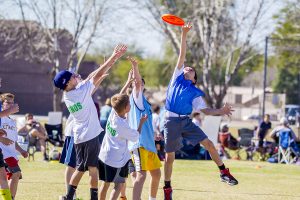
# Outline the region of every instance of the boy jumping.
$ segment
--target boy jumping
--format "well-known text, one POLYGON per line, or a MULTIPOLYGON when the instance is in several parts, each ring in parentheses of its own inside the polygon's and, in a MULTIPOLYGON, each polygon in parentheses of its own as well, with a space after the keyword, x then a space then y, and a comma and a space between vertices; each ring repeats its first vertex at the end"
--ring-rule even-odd
POLYGON ((136 60, 132 58, 128 58, 132 65, 133 73, 133 77, 135 81, 130 99, 131 109, 129 113, 129 124, 131 128, 136 129, 140 120, 141 116, 145 114, 148 116, 148 120, 147 120, 142 128, 140 136, 138 141, 134 142, 129 142, 129 150, 132 151, 132 159, 134 164, 134 168, 136 175, 133 188, 133 200, 140 200, 144 183, 147 175, 147 171, 149 171, 151 176, 150 183, 149 200, 155 200, 157 194, 161 173, 160 169, 161 163, 159 158, 157 152, 154 140, 154 132, 152 124, 152 116, 151 105, 146 99, 143 93, 144 91, 144 86, 145 82, 140 76, 138 68, 138 64, 136 60))
POLYGON ((92 73, 93 75, 88 77, 81 85, 76 78, 77 75, 65 70, 58 73, 53 80, 56 87, 65 91, 63 96, 65 103, 74 119, 74 124, 73 128, 75 149, 76 153, 76 170, 73 174, 70 181, 65 199, 72 200, 78 185, 85 171, 89 171, 90 181, 90 192, 91 200, 98 200, 98 157, 100 150, 100 145, 98 136, 103 130, 97 116, 97 111, 92 98, 92 94, 97 84, 103 80, 103 76, 107 76, 107 72, 117 59, 118 60, 126 51, 127 47, 124 45, 117 45, 111 57, 102 65, 92 73))
POLYGON ((188 31, 192 28, 191 24, 189 23, 182 27, 180 55, 178 59, 177 64, 168 88, 166 102, 166 118, 164 127, 165 143, 165 148, 166 154, 164 171, 165 177, 165 183, 164 190, 165 200, 171 200, 172 198, 171 178, 173 165, 175 158, 175 151, 179 150, 182 146, 182 138, 185 138, 195 145, 199 143, 203 145, 209 152, 213 160, 217 165, 220 171, 221 181, 226 182, 230 185, 235 185, 239 183, 230 173, 228 168, 226 168, 219 156, 214 144, 208 139, 206 135, 199 127, 195 125, 189 117, 193 110, 202 112, 207 115, 231 115, 232 110, 230 105, 226 104, 220 109, 216 109, 208 108, 204 100, 203 101, 204 93, 195 86, 197 79, 197 75, 195 69, 191 67, 184 66, 184 62, 186 54, 186 39, 188 31))

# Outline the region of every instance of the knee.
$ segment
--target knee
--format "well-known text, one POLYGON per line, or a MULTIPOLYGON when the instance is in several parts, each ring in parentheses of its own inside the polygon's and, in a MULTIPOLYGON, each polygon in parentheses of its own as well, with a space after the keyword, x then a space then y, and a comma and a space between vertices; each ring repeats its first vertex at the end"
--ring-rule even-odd
POLYGON ((166 153, 165 162, 167 164, 172 164, 173 163, 175 159, 175 155, 166 153))
POLYGON ((159 169, 155 170, 152 172, 152 178, 158 180, 161 178, 161 170, 159 169))
POLYGON ((145 181, 146 177, 146 173, 137 173, 136 179, 137 180, 135 181, 140 183, 145 181))

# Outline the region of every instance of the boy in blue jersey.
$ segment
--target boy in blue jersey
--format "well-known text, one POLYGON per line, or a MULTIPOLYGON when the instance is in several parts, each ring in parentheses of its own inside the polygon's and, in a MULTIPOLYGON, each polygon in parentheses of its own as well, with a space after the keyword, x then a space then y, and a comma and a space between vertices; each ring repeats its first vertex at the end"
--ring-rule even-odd
POLYGON ((157 153, 154 140, 154 132, 152 124, 152 117, 151 106, 144 96, 143 94, 144 88, 144 84, 138 70, 138 64, 136 60, 132 58, 128 58, 132 65, 133 73, 133 78, 135 79, 135 83, 133 85, 133 90, 130 96, 130 101, 131 109, 128 114, 129 124, 132 129, 137 129, 141 116, 146 114, 148 116, 148 120, 144 124, 142 128, 141 133, 137 142, 129 142, 129 149, 132 153, 132 158, 134 165, 136 176, 134 181, 133 192, 133 200, 140 200, 143 186, 146 178, 147 171, 149 171, 151 176, 150 185, 150 189, 149 200, 155 200, 156 198, 159 182, 161 176, 161 172, 160 170, 161 164, 159 159, 157 153))
POLYGON ((199 127, 195 125, 189 117, 193 110, 202 112, 207 115, 231 115, 232 110, 230 105, 226 104, 220 109, 216 109, 208 108, 203 98, 205 94, 195 86, 197 80, 197 76, 194 68, 190 67, 184 66, 184 62, 186 54, 186 39, 188 31, 192 28, 190 23, 182 27, 180 56, 179 56, 176 67, 168 88, 166 100, 166 111, 165 116, 166 116, 164 128, 165 144, 166 157, 165 160, 165 183, 164 190, 165 200, 171 200, 172 198, 171 178, 173 165, 175 158, 175 151, 179 150, 182 146, 182 138, 189 140, 194 145, 200 143, 208 150, 214 162, 216 163, 220 170, 221 181, 226 182, 230 185, 235 185, 239 183, 230 173, 228 168, 226 168, 219 156, 214 144, 208 139, 206 135, 199 127))

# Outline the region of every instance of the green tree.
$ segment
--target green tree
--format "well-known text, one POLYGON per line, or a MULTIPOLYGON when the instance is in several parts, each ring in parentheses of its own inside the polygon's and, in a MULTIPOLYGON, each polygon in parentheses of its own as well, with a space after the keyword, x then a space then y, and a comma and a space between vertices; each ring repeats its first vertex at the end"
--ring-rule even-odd
POLYGON ((287 4, 285 8, 281 10, 280 14, 274 17, 279 20, 278 25, 275 31, 272 35, 272 38, 277 38, 280 40, 273 40, 272 44, 275 46, 276 57, 275 57, 278 69, 278 74, 273 86, 275 91, 278 92, 286 93, 287 101, 288 104, 299 104, 300 92, 300 59, 299 55, 300 49, 300 20, 299 22, 300 14, 300 0, 296 0, 287 4))

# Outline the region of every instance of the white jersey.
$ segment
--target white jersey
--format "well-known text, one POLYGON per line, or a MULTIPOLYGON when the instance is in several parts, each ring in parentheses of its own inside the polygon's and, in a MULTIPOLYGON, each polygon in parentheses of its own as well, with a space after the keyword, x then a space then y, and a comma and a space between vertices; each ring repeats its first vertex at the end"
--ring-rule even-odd
POLYGON ((14 143, 10 145, 5 145, 0 142, 0 147, 2 150, 4 160, 5 159, 10 157, 14 157, 17 161, 18 160, 17 153, 15 146, 16 141, 17 143, 18 136, 16 124, 16 122, 12 119, 8 117, 5 117, 1 118, 1 129, 5 130, 7 134, 7 136, 2 136, 14 141, 14 143))
POLYGON ((118 116, 114 109, 112 109, 111 113, 108 119, 106 129, 106 133, 103 140, 99 156, 99 159, 104 163, 112 167, 116 168, 120 168, 124 166, 128 161, 131 157, 128 148, 128 141, 136 142, 139 138, 139 131, 130 128, 127 120, 118 116))
POLYGON ((73 130, 74 134, 74 143, 77 144, 85 142, 90 140, 94 138, 100 134, 103 130, 98 119, 97 111, 94 102, 92 98, 92 93, 95 87, 91 80, 81 83, 73 90, 64 93, 64 100, 67 107, 70 113, 74 118, 73 130))

